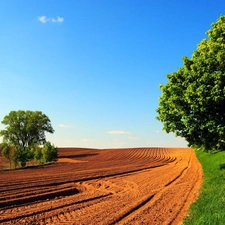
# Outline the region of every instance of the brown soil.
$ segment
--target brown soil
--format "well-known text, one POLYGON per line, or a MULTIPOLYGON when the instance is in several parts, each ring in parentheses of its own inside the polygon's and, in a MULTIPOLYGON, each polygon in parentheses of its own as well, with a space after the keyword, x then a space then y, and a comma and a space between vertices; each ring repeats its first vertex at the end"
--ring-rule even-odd
POLYGON ((183 219, 187 214, 190 204, 196 200, 202 181, 202 168, 196 157, 193 149, 187 148, 139 148, 99 150, 95 149, 67 148, 59 148, 59 159, 57 163, 40 167, 29 168, 21 170, 5 171, 0 171, 0 224, 57 224, 110 225, 115 224, 122 225, 141 224, 162 225, 173 224, 171 225, 182 224, 183 219))

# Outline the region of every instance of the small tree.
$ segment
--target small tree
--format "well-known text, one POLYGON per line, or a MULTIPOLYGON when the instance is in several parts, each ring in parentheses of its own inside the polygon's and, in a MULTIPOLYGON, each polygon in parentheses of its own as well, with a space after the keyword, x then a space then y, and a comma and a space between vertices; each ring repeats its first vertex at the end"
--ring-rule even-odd
POLYGON ((24 148, 20 146, 17 146, 16 149, 17 158, 20 163, 20 164, 22 168, 26 166, 26 164, 28 161, 33 159, 33 155, 29 148, 25 147, 24 148))
POLYGON ((10 164, 10 168, 11 168, 12 162, 12 152, 10 150, 10 146, 6 143, 2 143, 0 146, 0 147, 2 150, 2 154, 6 160, 8 160, 10 164))
POLYGON ((8 159, 10 166, 11 169, 13 164, 14 168, 16 168, 18 164, 19 160, 18 152, 16 150, 14 146, 8 144, 3 142, 4 143, 1 143, 0 147, 2 150, 2 154, 7 161, 8 159))
POLYGON ((53 133, 54 131, 52 127, 49 119, 46 115, 39 111, 26 111, 20 110, 18 111, 12 111, 6 116, 4 118, 2 122, 6 127, 6 129, 0 131, 0 136, 3 136, 3 142, 8 144, 14 146, 14 155, 13 159, 14 163, 20 162, 22 167, 26 166, 26 162, 33 158, 31 149, 35 146, 45 144, 46 142, 45 132, 53 133))
POLYGON ((42 158, 45 163, 50 162, 56 161, 58 156, 57 148, 49 142, 46 142, 43 147, 42 150, 42 158))
POLYGON ((39 164, 44 164, 43 155, 42 150, 43 149, 38 146, 37 146, 32 149, 34 156, 34 160, 35 160, 39 162, 39 164))

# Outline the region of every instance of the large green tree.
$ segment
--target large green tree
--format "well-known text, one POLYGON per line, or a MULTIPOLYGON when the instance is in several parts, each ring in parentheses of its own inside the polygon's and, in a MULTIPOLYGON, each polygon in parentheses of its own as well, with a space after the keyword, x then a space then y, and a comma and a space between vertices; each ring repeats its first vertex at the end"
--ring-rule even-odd
MULTIPOLYGON (((44 114, 40 111, 31 111, 27 110, 27 111, 20 110, 18 111, 12 111, 7 115, 3 119, 2 123, 6 126, 5 129, 0 131, 0 134, 3 138, 3 142, 10 146, 14 146, 15 150, 16 157, 23 167, 25 166, 27 161, 32 159, 33 157, 31 149, 38 145, 42 145, 46 143, 46 139, 45 132, 53 133, 54 131, 51 125, 50 119, 44 114)), ((5 153, 7 153, 6 151, 5 149, 5 153)))
POLYGON ((193 53, 191 58, 183 57, 183 67, 179 68, 177 71, 167 75, 168 83, 160 86, 162 93, 159 99, 159 106, 157 110, 158 114, 157 119, 163 123, 163 128, 167 133, 172 132, 181 137, 185 138, 191 147, 202 148, 205 150, 210 150, 214 149, 221 150, 225 150, 225 66, 225 16, 221 15, 216 22, 212 24, 212 28, 207 31, 208 38, 204 39, 198 44, 197 49, 193 53))

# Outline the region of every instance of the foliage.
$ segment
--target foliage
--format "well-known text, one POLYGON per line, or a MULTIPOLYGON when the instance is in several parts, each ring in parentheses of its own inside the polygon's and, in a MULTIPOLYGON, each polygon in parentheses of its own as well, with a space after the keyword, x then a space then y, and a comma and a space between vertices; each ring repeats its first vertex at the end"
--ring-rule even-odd
POLYGON ((2 155, 8 160, 10 160, 11 156, 10 158, 10 146, 6 143, 2 143, 0 146, 0 147, 2 150, 2 155))
POLYGON ((33 156, 34 156, 34 160, 38 161, 40 163, 38 164, 43 164, 44 163, 42 151, 42 148, 41 148, 37 146, 34 148, 32 148, 33 156))
POLYGON ((8 160, 10 164, 10 167, 11 169, 13 164, 15 169, 18 163, 17 156, 17 155, 15 151, 15 148, 14 147, 9 145, 9 144, 2 142, 4 143, 1 143, 0 147, 2 150, 2 154, 6 160, 8 160))
POLYGON ((52 127, 49 119, 46 115, 39 111, 31 111, 27 110, 27 111, 20 110, 18 111, 12 111, 6 116, 4 118, 2 122, 5 126, 6 124, 6 129, 0 131, 0 135, 3 136, 3 141, 7 143, 13 144, 14 146, 29 147, 35 144, 43 145, 46 141, 45 132, 53 133, 54 131, 52 127))
POLYGON ((46 142, 42 149, 42 156, 43 160, 45 163, 50 162, 56 161, 58 156, 57 148, 49 142, 46 142))
POLYGON ((28 147, 22 148, 24 147, 18 146, 17 145, 15 152, 16 153, 18 162, 20 162, 21 167, 25 167, 27 162, 28 162, 28 161, 33 159, 33 157, 32 153, 28 147))
POLYGON ((58 155, 58 151, 56 147, 49 142, 46 142, 42 148, 41 148, 37 146, 31 151, 33 151, 34 159, 35 160, 39 162, 39 164, 45 164, 43 163, 53 162, 57 161, 58 155))
POLYGON ((15 169, 18 165, 19 162, 22 168, 26 166, 26 162, 31 161, 36 161, 40 163, 38 164, 43 164, 57 161, 58 155, 58 151, 56 147, 52 144, 50 142, 46 142, 43 146, 44 147, 39 147, 38 145, 34 146, 31 148, 25 148, 19 147, 15 148, 14 146, 9 146, 8 144, 4 143, 1 144, 0 147, 2 150, 2 154, 6 160, 8 160, 10 164, 11 169, 13 164, 15 169))
MULTIPOLYGON (((45 132, 53 133, 54 131, 52 127, 49 119, 46 115, 39 111, 26 111, 21 110, 17 111, 12 111, 6 116, 4 118, 2 122, 6 127, 5 130, 0 130, 0 136, 3 136, 3 147, 2 153, 5 158, 10 161, 10 168, 13 162, 15 168, 19 162, 21 167, 25 167, 27 162, 36 158, 40 161, 48 162, 48 157, 47 160, 43 160, 44 154, 36 152, 39 145, 45 145, 46 141, 45 132)), ((51 148, 46 150, 46 154, 50 154, 49 151, 53 151, 51 148)), ((47 144, 52 146, 48 141, 47 144)))
POLYGON ((224 171, 221 167, 225 164, 225 152, 209 153, 204 152, 200 151, 196 151, 197 157, 202 165, 204 174, 204 180, 203 185, 200 191, 200 195, 197 201, 193 204, 190 209, 189 215, 184 221, 184 225, 209 225, 213 224, 220 225, 224 225, 225 217, 225 212, 224 208, 225 204, 225 175, 224 171))
POLYGON ((211 30, 207 31, 208 39, 204 39, 198 44, 198 48, 193 53, 191 58, 183 57, 183 62, 184 66, 178 69, 177 71, 167 75, 168 83, 164 85, 161 84, 160 87, 162 94, 159 99, 159 108, 156 110, 158 114, 157 119, 163 123, 163 129, 168 133, 173 132, 178 136, 185 138, 191 147, 201 148, 206 150, 213 149, 225 149, 225 116, 224 112, 225 98, 225 16, 221 16, 214 24, 213 22, 211 30))

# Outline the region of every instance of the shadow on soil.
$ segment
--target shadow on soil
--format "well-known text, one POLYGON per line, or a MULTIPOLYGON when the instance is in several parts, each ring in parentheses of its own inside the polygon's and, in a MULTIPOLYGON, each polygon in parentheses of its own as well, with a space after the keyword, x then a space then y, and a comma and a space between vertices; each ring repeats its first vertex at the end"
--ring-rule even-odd
POLYGON ((50 163, 41 164, 29 165, 25 167, 9 168, 1 169, 0 172, 9 171, 21 170, 36 169, 41 169, 48 166, 55 164, 55 162, 48 162, 50 163))
POLYGON ((76 188, 71 188, 69 189, 59 190, 55 192, 47 192, 40 195, 38 195, 28 196, 21 199, 22 198, 14 199, 10 199, 1 203, 1 207, 9 207, 13 205, 20 205, 37 201, 43 200, 48 201, 52 199, 59 198, 67 196, 71 196, 72 195, 80 193, 78 192, 80 191, 76 188))
POLYGON ((58 156, 58 158, 67 158, 71 159, 78 158, 85 158, 86 157, 98 155, 98 153, 93 153, 91 154, 82 154, 70 155, 66 155, 58 156))

